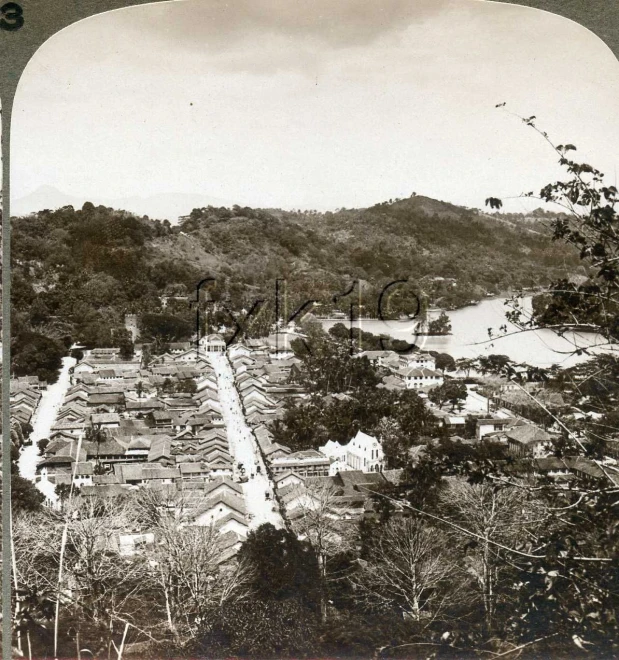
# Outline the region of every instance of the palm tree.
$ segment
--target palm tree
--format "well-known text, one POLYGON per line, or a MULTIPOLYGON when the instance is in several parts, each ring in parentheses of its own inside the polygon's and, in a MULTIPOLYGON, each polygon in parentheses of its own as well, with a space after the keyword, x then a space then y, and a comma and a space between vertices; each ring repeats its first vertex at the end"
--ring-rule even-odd
POLYGON ((141 368, 146 370, 149 366, 152 358, 150 346, 146 344, 143 344, 142 349, 141 368))
MULTIPOLYGON (((100 446, 107 441, 108 437, 107 429, 101 427, 101 424, 98 424, 86 429, 85 440, 88 442, 95 443, 97 447, 95 474, 102 474, 102 471, 100 463, 100 446)), ((80 459, 76 456, 76 460, 80 459)))

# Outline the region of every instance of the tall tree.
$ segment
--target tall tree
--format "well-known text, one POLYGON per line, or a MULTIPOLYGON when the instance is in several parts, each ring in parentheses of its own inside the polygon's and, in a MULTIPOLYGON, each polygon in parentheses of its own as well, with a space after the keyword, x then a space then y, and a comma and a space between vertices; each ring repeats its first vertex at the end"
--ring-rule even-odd
POLYGON ((155 536, 154 552, 151 556, 154 565, 153 578, 155 589, 162 594, 169 627, 179 642, 185 644, 194 636, 208 618, 213 616, 225 603, 232 600, 237 601, 248 597, 250 593, 250 576, 245 563, 234 560, 226 567, 221 565, 223 551, 219 531, 212 526, 186 526, 173 515, 160 517, 157 524, 153 529, 155 536))
MULTIPOLYGON (((591 480, 572 475, 576 482, 575 492, 567 491, 561 484, 547 483, 542 490, 553 513, 553 524, 546 527, 536 540, 543 551, 520 576, 522 612, 519 617, 529 627, 516 626, 526 641, 539 632, 532 609, 542 611, 546 624, 543 640, 552 637, 560 654, 589 647, 602 656, 617 653, 617 622, 619 618, 616 596, 619 583, 619 573, 613 568, 618 556, 617 533, 619 518, 616 505, 617 474, 603 459, 604 447, 617 429, 586 424, 575 427, 572 419, 550 411, 541 396, 527 395, 541 410, 549 414, 565 438, 560 453, 586 458, 598 477, 591 480)), ((585 275, 579 283, 563 278, 555 280, 529 311, 515 298, 506 317, 516 326, 515 332, 532 332, 541 327, 552 330, 572 343, 574 355, 590 355, 590 348, 583 344, 579 334, 568 335, 570 329, 584 329, 598 333, 597 349, 608 347, 619 335, 619 235, 617 231, 618 188, 605 183, 603 173, 589 164, 575 159, 576 147, 572 144, 555 144, 536 124, 535 117, 526 117, 521 120, 538 133, 552 149, 565 173, 562 179, 545 185, 537 194, 530 192, 524 196, 537 197, 562 211, 549 218, 554 240, 574 247, 585 275)), ((612 372, 616 370, 616 360, 610 356, 591 366, 585 379, 568 373, 558 379, 564 384, 564 393, 572 389, 579 403, 590 398, 583 390, 605 392, 598 402, 597 414, 604 414, 614 408, 619 388, 612 372)), ((501 207, 501 200, 492 197, 486 203, 495 208, 501 207)), ((502 373, 518 381, 508 364, 502 373)))
POLYGON ((239 553, 239 558, 254 572, 253 586, 259 597, 268 600, 283 600, 287 598, 301 598, 306 604, 314 604, 317 599, 317 586, 320 582, 317 557, 309 543, 298 539, 295 534, 285 529, 277 529, 267 522, 249 533, 239 553))
POLYGON ((335 488, 328 484, 311 484, 306 487, 302 486, 298 487, 297 491, 300 496, 300 515, 293 524, 293 530, 301 541, 307 542, 313 550, 318 562, 318 568, 320 584, 320 610, 323 623, 327 620, 327 607, 330 560, 354 547, 355 543, 355 531, 345 519, 345 504, 337 496, 335 488))
POLYGON ((396 518, 383 525, 371 540, 366 557, 361 564, 361 570, 351 578, 357 589, 358 598, 367 607, 376 612, 387 611, 411 617, 416 621, 424 620, 427 624, 443 619, 461 596, 462 581, 454 555, 450 551, 443 532, 439 529, 428 525, 416 518, 396 518))
POLYGON ((445 518, 459 527, 451 527, 452 533, 461 541, 467 567, 478 587, 482 603, 486 632, 491 633, 495 628, 498 605, 506 598, 507 590, 502 582, 518 560, 518 553, 509 551, 521 549, 533 550, 535 534, 548 518, 544 506, 533 494, 515 486, 506 486, 485 482, 473 485, 459 478, 450 482, 441 496, 445 518))
POLYGON ((462 381, 451 379, 446 381, 439 386, 432 388, 428 393, 428 398, 437 405, 442 408, 445 403, 450 403, 452 411, 458 406, 460 406, 466 401, 468 394, 466 386, 462 381))

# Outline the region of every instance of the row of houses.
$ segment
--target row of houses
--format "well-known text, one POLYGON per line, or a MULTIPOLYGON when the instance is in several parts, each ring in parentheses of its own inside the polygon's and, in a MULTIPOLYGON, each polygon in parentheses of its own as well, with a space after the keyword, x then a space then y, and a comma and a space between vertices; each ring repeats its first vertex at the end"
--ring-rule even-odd
POLYGON ((47 383, 39 380, 37 376, 30 376, 26 377, 15 378, 10 380, 10 413, 11 419, 16 421, 23 427, 30 425, 40 402, 43 392, 47 388, 47 383))
POLYGON ((564 413, 568 407, 561 393, 539 387, 538 383, 529 383, 528 385, 537 385, 537 387, 528 387, 526 393, 521 390, 503 390, 496 393, 492 398, 492 404, 497 408, 502 408, 507 409, 516 414, 529 418, 539 417, 540 413, 540 403, 548 410, 558 413, 564 413))
POLYGON ((267 342, 249 340, 245 345, 240 344, 231 347, 228 352, 230 358, 235 380, 247 422, 251 427, 262 454, 273 475, 278 475, 292 471, 305 477, 310 476, 329 475, 330 458, 315 450, 308 450, 292 452, 290 448, 275 442, 269 427, 270 422, 283 417, 286 401, 292 398, 301 398, 305 396, 304 388, 292 382, 291 375, 299 360, 294 357, 283 357, 273 352, 267 342))
MULTIPOLYGON (((217 548, 213 555, 217 564, 226 564, 233 561, 249 531, 249 519, 243 498, 242 488, 228 477, 220 477, 205 483, 168 482, 150 485, 149 489, 157 497, 154 501, 163 514, 171 516, 176 521, 179 529, 186 526, 210 527, 214 533, 213 538, 217 548)), ((157 543, 157 530, 137 522, 132 528, 123 530, 114 537, 112 549, 124 556, 130 556, 147 551, 157 543)), ((109 497, 130 496, 137 486, 124 481, 120 470, 117 483, 108 486, 105 494, 109 497)), ((95 485, 83 485, 81 492, 82 497, 101 496, 102 492, 97 483, 101 478, 95 476, 95 485)))
POLYGON ((401 353, 391 350, 371 350, 369 351, 362 351, 356 354, 356 357, 365 357, 373 364, 379 366, 386 367, 392 370, 417 368, 415 369, 425 369, 436 370, 436 360, 431 354, 419 351, 401 353))
MULTIPOLYGON (((202 338, 197 342, 175 342, 167 344, 165 353, 153 357, 155 362, 161 364, 171 362, 182 364, 193 364, 201 361, 208 364, 208 354, 214 352, 223 353, 226 348, 226 342, 220 335, 212 334, 202 338)), ((110 370, 119 372, 134 371, 140 369, 143 345, 136 345, 136 352, 134 357, 123 359, 119 348, 97 348, 89 350, 86 356, 74 370, 74 374, 100 372, 110 370)))
MULTIPOLYGON (((67 393, 51 430, 48 446, 38 467, 39 477, 58 484, 70 482, 77 468, 75 483, 89 486, 148 485, 173 482, 177 479, 199 481, 232 474, 233 466, 219 400, 216 376, 207 358, 193 364, 190 369, 178 364, 164 366, 158 361, 138 373, 136 378, 116 382, 100 380, 99 376, 109 368, 109 360, 117 360, 116 349, 97 349, 95 358, 101 361, 93 371, 88 371, 88 382, 79 376, 81 364, 93 360, 90 354, 74 368, 79 373, 67 393), (122 475, 122 469, 134 475, 128 482, 122 475), (160 379, 165 375, 167 383, 165 390, 160 387, 160 379), (184 387, 189 379, 193 384, 191 388, 184 387)), ((183 351, 184 346, 172 346, 171 350, 183 351)))
MULTIPOLYGON (((50 441, 38 466, 38 479, 46 479, 57 485, 79 485, 82 497, 119 497, 149 491, 165 495, 166 502, 175 502, 180 525, 210 526, 216 531, 224 546, 222 556, 225 561, 232 559, 248 533, 250 521, 240 485, 233 480, 234 464, 222 415, 216 375, 207 356, 201 355, 187 364, 187 352, 191 347, 171 344, 167 353, 157 357, 148 367, 137 370, 122 369, 123 380, 108 372, 112 361, 119 362, 116 351, 88 355, 74 369, 73 382, 58 413, 50 435, 50 441), (88 369, 80 369, 86 361, 88 369), (195 385, 186 387, 188 380, 195 385)), ((119 554, 131 555, 141 551, 155 541, 154 531, 147 529, 135 529, 119 535, 117 543, 119 554)))
POLYGON ((475 445, 482 442, 495 443, 504 446, 514 458, 541 458, 549 456, 555 451, 555 443, 560 436, 556 433, 549 432, 530 422, 516 417, 486 417, 474 419, 475 429, 475 437, 469 438, 464 432, 468 421, 465 417, 444 412, 433 410, 433 414, 439 418, 439 423, 451 432, 450 439, 466 444, 475 445))
POLYGON ((514 471, 531 472, 534 476, 550 478, 555 481, 568 483, 576 478, 591 486, 619 486, 619 473, 614 466, 604 465, 597 461, 582 456, 568 457, 547 456, 517 463, 513 467, 514 471))
POLYGON ((324 447, 293 452, 290 448, 275 442, 268 423, 280 417, 283 411, 283 404, 288 397, 303 397, 304 393, 299 386, 290 384, 290 375, 299 361, 293 358, 285 360, 280 359, 274 364, 268 353, 261 347, 235 346, 229 350, 236 384, 247 419, 252 427, 261 452, 269 466, 274 477, 284 474, 293 473, 305 478, 334 475, 341 471, 381 472, 384 467, 384 454, 379 440, 360 431, 345 445, 329 441, 324 447))

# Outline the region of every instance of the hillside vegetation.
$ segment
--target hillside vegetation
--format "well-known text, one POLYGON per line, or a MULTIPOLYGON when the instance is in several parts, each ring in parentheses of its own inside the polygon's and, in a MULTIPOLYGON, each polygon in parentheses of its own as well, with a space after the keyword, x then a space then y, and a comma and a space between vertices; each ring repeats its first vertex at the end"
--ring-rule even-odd
MULTIPOLYGON (((351 280, 359 280, 366 313, 375 314, 380 291, 389 281, 408 278, 414 290, 432 304, 453 308, 508 290, 542 285, 578 270, 577 257, 564 246, 553 242, 543 220, 528 222, 466 209, 420 196, 365 208, 323 213, 252 209, 239 207, 194 209, 178 226, 87 203, 79 211, 70 206, 12 219, 14 371, 22 373, 30 369, 37 356, 30 355, 23 365, 18 358, 22 345, 32 343, 33 334, 61 341, 103 346, 120 341, 125 313, 172 315, 184 320, 184 335, 195 327, 195 312, 189 308, 186 297, 194 292, 197 282, 206 277, 217 278, 208 288, 212 300, 227 300, 230 310, 248 309, 258 297, 273 301, 276 278, 284 279, 289 309, 310 298, 321 302, 318 312, 349 309, 351 298, 333 303, 333 296, 346 290, 351 280)), ((401 291, 390 300, 391 313, 415 313, 417 304, 401 291)))
MULTIPOLYGON (((383 203, 367 209, 343 209, 334 213, 295 213, 276 210, 267 212, 248 209, 197 209, 181 222, 181 230, 193 244, 187 260, 204 270, 218 269, 236 281, 262 289, 277 277, 285 277, 324 303, 341 290, 341 283, 349 279, 358 279, 366 283, 368 305, 376 304, 374 294, 389 281, 407 277, 429 295, 431 303, 449 308, 458 307, 483 297, 516 288, 540 286, 577 265, 575 257, 564 247, 553 243, 543 224, 515 223, 427 198, 418 196, 392 203, 383 203)), ((180 250, 175 236, 158 240, 161 248, 180 250)))

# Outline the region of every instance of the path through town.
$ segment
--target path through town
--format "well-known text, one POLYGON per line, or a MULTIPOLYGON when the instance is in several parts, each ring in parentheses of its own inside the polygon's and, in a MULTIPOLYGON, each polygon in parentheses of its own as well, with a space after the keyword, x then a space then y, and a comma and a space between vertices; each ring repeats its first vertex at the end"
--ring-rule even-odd
POLYGON ((250 518, 250 528, 254 529, 264 523, 271 523, 280 529, 284 524, 274 498, 274 488, 267 475, 264 463, 258 449, 257 443, 246 421, 235 385, 232 367, 226 354, 213 354, 209 356, 217 376, 219 395, 223 418, 226 426, 231 453, 235 461, 235 474, 240 476, 237 464, 242 463, 248 480, 242 484, 246 505, 250 518))
MULTIPOLYGON (((49 438, 51 430, 70 384, 69 370, 77 363, 74 357, 63 357, 62 366, 58 380, 44 391, 32 421, 33 430, 30 436, 32 444, 23 448, 18 461, 19 472, 22 477, 34 481, 36 472, 36 466, 40 458, 38 454, 37 442, 44 438, 49 438)), ((43 480, 36 485, 53 502, 56 498, 54 486, 48 480, 43 480)))
MULTIPOLYGON (((467 413, 472 413, 476 414, 483 413, 490 415, 490 405, 488 399, 477 392, 474 385, 467 385, 467 399, 464 405, 464 411, 467 413)), ((492 414, 502 418, 507 418, 514 415, 507 410, 503 409, 492 409, 492 414)))

